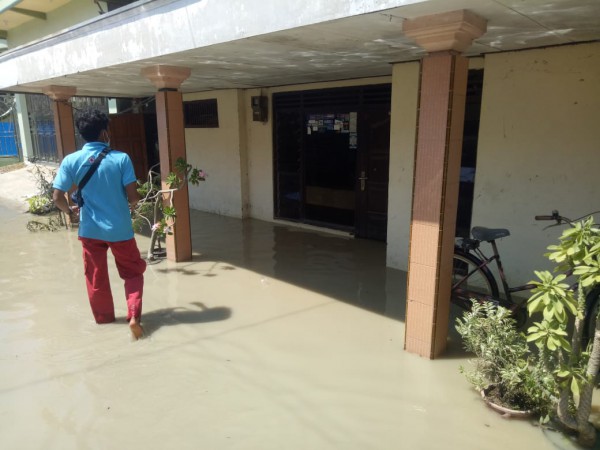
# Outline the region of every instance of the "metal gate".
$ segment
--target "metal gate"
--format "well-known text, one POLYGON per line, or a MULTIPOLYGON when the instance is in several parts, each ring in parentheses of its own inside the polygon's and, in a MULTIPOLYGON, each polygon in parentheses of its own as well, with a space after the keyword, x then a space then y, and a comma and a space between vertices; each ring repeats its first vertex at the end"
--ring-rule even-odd
MULTIPOLYGON (((29 115, 34 161, 54 162, 58 162, 58 156, 56 140, 56 135, 52 105, 52 101, 48 96, 39 94, 27 94, 27 107, 29 115)), ((93 107, 102 111, 108 114, 108 102, 106 98, 94 97, 72 97, 71 102, 75 118, 77 115, 78 111, 93 107)), ((85 143, 76 131, 76 142, 77 148, 81 148, 85 143)))
POLYGON ((10 158, 15 159, 15 162, 20 159, 20 144, 17 123, 17 119, 15 103, 15 99, 13 94, 4 93, 0 95, 0 157, 5 158, 10 158))
POLYGON ((26 101, 30 125, 33 157, 31 158, 32 162, 58 162, 58 155, 56 143, 56 137, 51 99, 48 96, 40 94, 26 94, 26 101))

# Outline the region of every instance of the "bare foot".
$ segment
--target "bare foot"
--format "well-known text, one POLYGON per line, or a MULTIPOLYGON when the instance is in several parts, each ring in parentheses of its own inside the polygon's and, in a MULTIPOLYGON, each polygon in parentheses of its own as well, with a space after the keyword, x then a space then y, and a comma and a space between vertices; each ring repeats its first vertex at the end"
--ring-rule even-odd
POLYGON ((129 325, 132 335, 135 340, 137 340, 143 337, 143 328, 142 328, 140 323, 140 319, 134 317, 130 320, 129 325))

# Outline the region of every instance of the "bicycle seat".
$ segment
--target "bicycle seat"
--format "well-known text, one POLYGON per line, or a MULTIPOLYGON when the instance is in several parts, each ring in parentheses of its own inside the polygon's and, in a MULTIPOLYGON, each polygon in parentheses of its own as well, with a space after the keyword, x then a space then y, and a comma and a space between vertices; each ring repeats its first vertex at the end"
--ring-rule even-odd
POLYGON ((509 236, 510 234, 509 229, 494 229, 476 226, 472 228, 471 232, 473 237, 478 240, 488 242, 497 239, 509 236))

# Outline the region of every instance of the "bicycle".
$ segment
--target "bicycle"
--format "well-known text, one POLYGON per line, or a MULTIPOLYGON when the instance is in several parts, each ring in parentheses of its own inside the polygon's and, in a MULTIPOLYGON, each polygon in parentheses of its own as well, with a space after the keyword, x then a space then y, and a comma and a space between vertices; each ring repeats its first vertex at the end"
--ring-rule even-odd
MULTIPOLYGON (((528 320, 526 301, 519 303, 514 300, 513 294, 533 289, 535 285, 527 284, 510 287, 507 281, 496 242, 497 239, 510 236, 510 230, 502 228, 495 229, 476 226, 471 229, 472 238, 458 238, 454 248, 451 301, 459 307, 470 310, 472 299, 480 302, 491 301, 510 310, 517 323, 517 328, 522 328, 528 320), (500 296, 497 281, 489 266, 495 260, 504 295, 500 296), (484 254, 480 247, 481 242, 486 242, 490 244, 493 252, 489 257, 484 254)), ((600 286, 589 292, 586 298, 585 325, 586 337, 593 336, 595 328, 595 320, 600 309, 600 286)), ((592 213, 578 219, 572 220, 562 216, 556 210, 550 215, 541 215, 535 216, 535 220, 542 221, 555 221, 554 226, 573 223, 597 213, 592 213)), ((576 285, 571 287, 576 290, 576 285)))

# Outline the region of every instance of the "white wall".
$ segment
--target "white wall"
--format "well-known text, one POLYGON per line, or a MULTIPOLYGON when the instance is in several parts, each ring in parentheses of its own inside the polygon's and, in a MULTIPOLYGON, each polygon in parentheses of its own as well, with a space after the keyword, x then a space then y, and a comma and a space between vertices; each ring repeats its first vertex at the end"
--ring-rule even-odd
POLYGON ((420 66, 418 62, 394 64, 392 82, 392 99, 391 120, 389 186, 388 193, 387 266, 407 271, 408 267, 408 255, 410 236, 410 229, 416 132, 420 66))
POLYGON ((199 210, 234 217, 243 217, 246 207, 244 199, 247 195, 247 189, 246 158, 246 139, 244 135, 245 111, 241 107, 243 100, 243 92, 236 90, 225 90, 202 93, 186 94, 182 97, 186 101, 216 98, 218 104, 219 128, 187 128, 185 132, 187 159, 190 164, 204 170, 208 174, 207 179, 198 186, 190 186, 190 207, 199 210))
POLYGON ((499 243, 509 281, 513 284, 530 281, 533 277, 533 269, 542 268, 548 264, 543 256, 547 245, 553 244, 561 229, 541 230, 547 223, 534 222, 535 214, 549 214, 553 208, 572 218, 599 209, 600 186, 598 172, 600 165, 600 43, 510 53, 488 54, 485 59, 483 94, 474 199, 473 225, 509 228, 512 235, 499 243))
POLYGON ((271 97, 270 93, 265 90, 254 89, 245 91, 244 100, 244 105, 246 120, 247 163, 248 179, 248 216, 255 218, 268 221, 273 220, 273 141, 271 97), (251 96, 267 95, 269 100, 268 122, 254 122, 252 119, 251 96))

